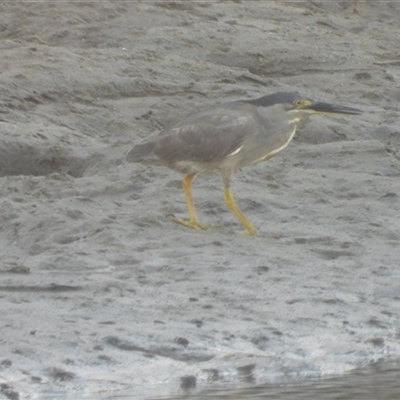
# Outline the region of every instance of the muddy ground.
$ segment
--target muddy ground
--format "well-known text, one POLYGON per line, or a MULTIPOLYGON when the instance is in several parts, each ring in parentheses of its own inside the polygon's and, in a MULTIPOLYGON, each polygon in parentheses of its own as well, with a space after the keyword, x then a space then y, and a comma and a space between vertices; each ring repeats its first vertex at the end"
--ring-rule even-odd
POLYGON ((346 1, 336 2, 230 1, 32 2, 16 1, 0 3, 0 239, 1 253, 0 276, 0 397, 7 399, 110 399, 120 397, 140 399, 185 392, 194 393, 223 384, 236 387, 344 372, 382 358, 400 357, 400 215, 400 123, 400 53, 399 2, 346 1), (170 126, 194 111, 219 102, 255 97, 283 90, 297 91, 314 99, 361 108, 366 112, 359 116, 315 116, 286 150, 268 162, 237 172, 232 189, 240 207, 260 232, 252 238, 235 234, 241 227, 223 203, 220 176, 199 176, 194 183, 194 196, 201 221, 222 225, 206 232, 191 231, 170 221, 171 214, 184 217, 186 212, 179 174, 168 169, 126 163, 124 157, 131 147, 152 132, 170 126))

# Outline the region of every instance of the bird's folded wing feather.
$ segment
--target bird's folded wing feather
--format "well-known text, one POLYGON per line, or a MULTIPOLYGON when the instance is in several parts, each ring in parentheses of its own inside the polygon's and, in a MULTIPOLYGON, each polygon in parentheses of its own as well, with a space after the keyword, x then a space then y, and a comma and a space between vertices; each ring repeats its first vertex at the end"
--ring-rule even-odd
POLYGON ((180 161, 187 160, 199 162, 208 162, 221 160, 233 153, 242 146, 244 139, 250 128, 251 116, 235 115, 234 112, 215 113, 215 109, 214 112, 209 114, 205 112, 197 114, 181 122, 168 130, 161 132, 157 139, 157 143, 154 152, 161 159, 172 161, 180 161))

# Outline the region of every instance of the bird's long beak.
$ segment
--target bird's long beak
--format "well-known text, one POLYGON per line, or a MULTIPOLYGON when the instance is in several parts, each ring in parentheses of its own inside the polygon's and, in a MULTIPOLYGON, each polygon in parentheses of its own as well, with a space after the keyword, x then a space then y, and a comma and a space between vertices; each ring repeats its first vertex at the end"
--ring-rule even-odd
POLYGON ((364 112, 363 111, 355 108, 345 106, 326 103, 320 102, 314 102, 300 109, 307 111, 313 114, 316 113, 332 113, 343 114, 358 115, 364 112))

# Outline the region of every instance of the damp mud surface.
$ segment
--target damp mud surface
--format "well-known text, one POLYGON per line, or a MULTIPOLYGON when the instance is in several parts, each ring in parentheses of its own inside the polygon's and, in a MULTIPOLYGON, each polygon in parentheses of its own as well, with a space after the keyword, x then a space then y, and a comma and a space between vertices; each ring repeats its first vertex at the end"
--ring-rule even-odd
POLYGON ((0 397, 7 399, 112 399, 123 393, 137 399, 197 392, 219 386, 242 387, 341 374, 378 360, 400 358, 400 152, 400 52, 399 3, 352 1, 330 2, 233 1, 31 2, 16 1, 0 3, 0 306, 0 397), (297 91, 312 99, 363 109, 362 116, 313 116, 287 149, 269 161, 236 172, 232 186, 235 200, 260 233, 253 238, 236 234, 242 227, 224 204, 221 178, 216 175, 198 176, 193 183, 193 194, 200 222, 218 226, 206 231, 189 230, 170 221, 171 215, 187 217, 180 174, 165 168, 126 163, 125 156, 132 146, 154 131, 168 127, 201 108, 226 101, 254 98, 279 91, 297 91))

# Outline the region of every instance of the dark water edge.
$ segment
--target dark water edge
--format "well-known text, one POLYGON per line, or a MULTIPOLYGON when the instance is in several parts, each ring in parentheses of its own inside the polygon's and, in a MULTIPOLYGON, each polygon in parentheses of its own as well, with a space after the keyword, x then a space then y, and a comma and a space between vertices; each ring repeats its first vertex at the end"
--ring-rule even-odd
POLYGON ((190 392, 174 397, 163 397, 153 398, 150 400, 181 400, 186 399, 201 400, 206 399, 241 400, 271 399, 276 400, 289 400, 293 399, 300 400, 304 399, 329 400, 393 400, 400 399, 400 361, 386 361, 377 362, 343 375, 316 379, 308 379, 305 381, 294 381, 289 383, 250 387, 234 390, 227 387, 221 387, 195 394, 190 392))

